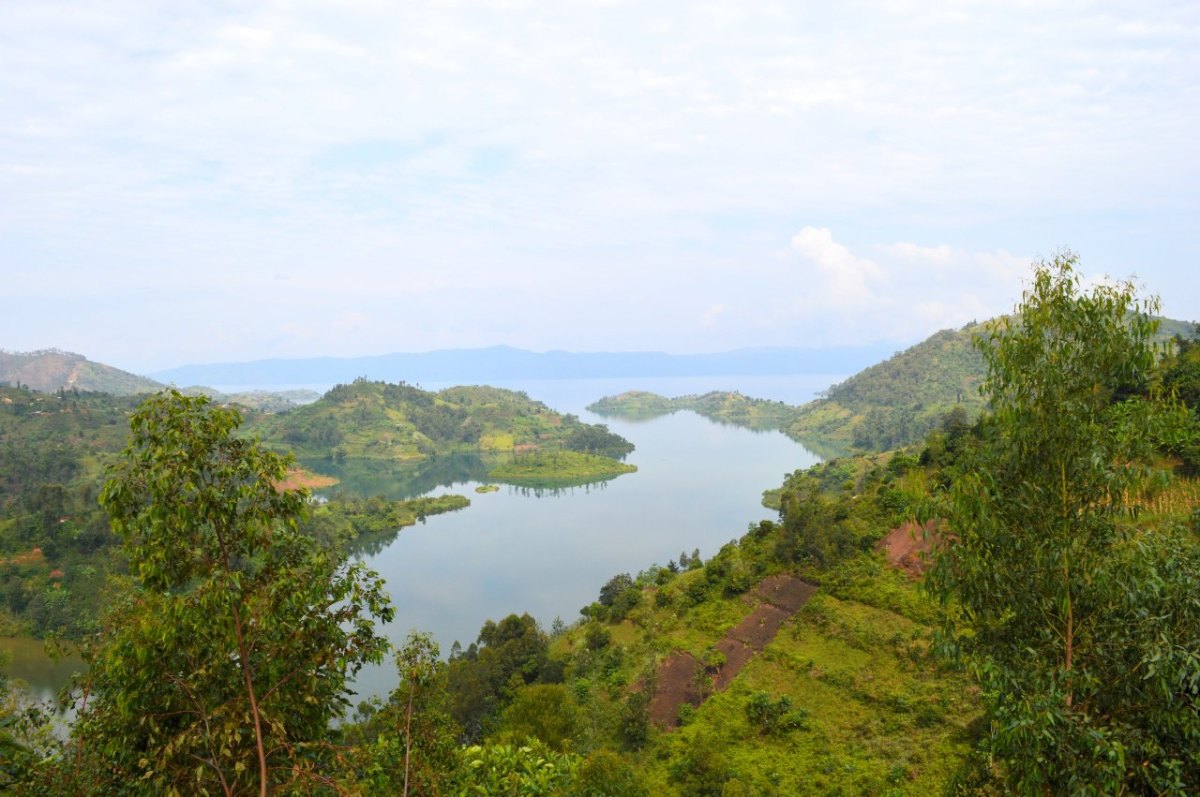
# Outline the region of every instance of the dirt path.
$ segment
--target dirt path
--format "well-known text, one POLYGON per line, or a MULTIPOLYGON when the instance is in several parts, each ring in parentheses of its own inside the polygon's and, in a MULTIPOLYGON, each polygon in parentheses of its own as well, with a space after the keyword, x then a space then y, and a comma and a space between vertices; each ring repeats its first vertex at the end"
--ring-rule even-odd
POLYGON ((726 657, 723 666, 704 672, 701 662, 687 652, 674 652, 660 665, 657 675, 657 687, 650 705, 651 720, 660 728, 669 729, 679 726, 679 709, 686 703, 697 706, 704 700, 706 680, 712 691, 721 691, 728 687, 743 667, 772 641, 784 623, 799 610, 815 591, 816 587, 793 576, 782 574, 767 578, 746 596, 747 602, 757 605, 743 620, 713 646, 726 657))

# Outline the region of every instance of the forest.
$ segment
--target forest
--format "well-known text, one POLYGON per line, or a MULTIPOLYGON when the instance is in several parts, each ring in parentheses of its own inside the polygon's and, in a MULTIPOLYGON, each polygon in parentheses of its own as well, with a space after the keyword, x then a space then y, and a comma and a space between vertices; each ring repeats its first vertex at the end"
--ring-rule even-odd
MULTIPOLYGON (((795 471, 765 497, 779 518, 752 525, 705 561, 698 551, 607 580, 574 622, 543 628, 528 614, 488 620, 473 643, 446 651, 417 631, 393 651, 379 631, 394 612, 380 578, 345 554, 352 536, 466 505, 454 495, 435 503, 350 501, 313 507, 305 490, 279 490, 293 460, 277 450, 291 430, 308 441, 392 415, 378 397, 405 402, 402 442, 497 439, 491 418, 520 417, 510 440, 551 440, 543 411, 505 392, 471 387, 426 401, 404 386, 348 385, 298 421, 262 420, 264 443, 242 433, 243 415, 202 398, 162 392, 139 405, 99 397, 4 391, 2 443, 18 456, 15 418, 37 417, 32 427, 63 445, 3 471, 8 584, 30 582, 17 553, 35 542, 84 557, 106 549, 109 563, 92 574, 102 613, 74 630, 89 666, 70 693, 78 712, 66 740, 49 734, 44 713, 7 700, 0 730, 0 778, 16 794, 746 795, 835 794, 1194 794, 1200 785, 1200 343, 1160 336, 1155 303, 1124 282, 1083 288, 1072 255, 1041 263, 1015 313, 982 326, 965 355, 949 337, 936 343, 950 373, 973 356, 981 364, 977 405, 946 404, 920 421, 920 440, 795 471), (387 698, 346 706, 346 683, 363 665, 394 661, 399 685, 387 698), (103 468, 82 442, 104 442, 103 468)), ((562 419, 554 432, 573 453, 619 447, 600 430, 562 419)), ((332 445, 365 452, 379 439, 351 433, 332 445)), ((70 572, 38 593, 73 594, 70 572)), ((858 381, 840 400, 869 399, 868 381, 858 381)))

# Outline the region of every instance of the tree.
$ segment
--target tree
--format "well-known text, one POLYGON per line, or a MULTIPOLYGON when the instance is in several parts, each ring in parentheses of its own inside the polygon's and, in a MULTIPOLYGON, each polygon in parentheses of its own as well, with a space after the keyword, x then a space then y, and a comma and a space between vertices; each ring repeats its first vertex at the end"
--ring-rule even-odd
POLYGON ((988 367, 984 388, 992 412, 944 506, 952 535, 926 582, 951 610, 942 642, 971 665, 982 686, 990 723, 986 749, 1001 759, 1008 789, 1021 793, 1195 793, 1200 787, 1200 597, 1195 588, 1200 571, 1196 544, 1171 529, 1138 529, 1132 498, 1144 482, 1155 444, 1165 430, 1187 420, 1176 404, 1158 399, 1151 387, 1157 352, 1153 343, 1155 301, 1138 301, 1132 284, 1101 285, 1082 293, 1073 254, 1039 265, 1015 315, 998 320, 978 343, 988 367))
POLYGON ((419 795, 433 797, 450 793, 459 762, 461 729, 450 716, 450 700, 447 685, 447 666, 439 660, 439 648, 428 633, 410 632, 395 658, 401 682, 390 696, 388 702, 361 724, 350 728, 350 742, 357 749, 359 782, 371 794, 419 795))
POLYGON ((267 793, 274 789, 311 789, 329 781, 331 751, 324 742, 329 723, 346 706, 347 680, 363 663, 380 661, 388 643, 374 632, 374 619, 389 620, 393 613, 379 577, 300 534, 296 523, 306 510, 307 492, 277 490, 291 460, 233 435, 242 419, 236 411, 212 406, 206 397, 188 397, 171 390, 147 399, 131 418, 131 441, 110 473, 100 499, 129 559, 131 576, 120 584, 120 597, 108 613, 90 661, 86 701, 74 726, 76 790, 103 793, 267 793))

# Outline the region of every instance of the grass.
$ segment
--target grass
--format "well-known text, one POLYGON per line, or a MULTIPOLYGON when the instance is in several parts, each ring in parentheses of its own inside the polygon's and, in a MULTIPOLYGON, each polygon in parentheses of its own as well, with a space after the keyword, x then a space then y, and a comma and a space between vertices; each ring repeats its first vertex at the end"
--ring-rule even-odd
POLYGON ((521 485, 540 486, 565 486, 612 478, 627 473, 635 472, 638 468, 607 457, 564 450, 539 450, 524 454, 518 455, 508 462, 498 466, 489 472, 489 478, 499 481, 521 485))
POLYGON ((753 658, 727 691, 712 696, 695 713, 690 723, 675 733, 655 735, 637 760, 651 794, 680 794, 677 781, 672 779, 671 765, 708 746, 718 751, 729 778, 738 781, 751 795, 842 794, 921 795, 939 792, 969 750, 969 726, 980 711, 965 679, 934 669, 922 644, 911 643, 923 626, 886 610, 817 593, 760 655, 753 658), (805 717, 801 729, 765 736, 750 726, 744 707, 754 692, 765 692, 775 698, 787 695, 805 717))

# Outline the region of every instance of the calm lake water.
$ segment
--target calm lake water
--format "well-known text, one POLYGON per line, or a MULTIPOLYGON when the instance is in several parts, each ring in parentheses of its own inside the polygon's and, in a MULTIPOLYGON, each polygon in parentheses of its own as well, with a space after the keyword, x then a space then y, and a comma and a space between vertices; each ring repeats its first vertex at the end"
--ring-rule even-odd
MULTIPOLYGON (((839 379, 835 376, 636 379, 544 380, 501 383, 496 386, 523 391, 558 411, 574 413, 586 421, 603 423, 635 444, 636 450, 626 459, 640 470, 603 483, 555 491, 537 491, 501 485, 499 493, 474 493, 484 476, 469 457, 427 462, 414 469, 374 463, 338 473, 344 480, 336 489, 349 493, 404 498, 422 494, 461 493, 473 502, 466 510, 436 517, 399 533, 365 541, 355 555, 386 578, 397 613, 385 632, 398 643, 413 629, 432 632, 445 654, 456 640, 468 646, 486 620, 527 611, 548 628, 556 616, 571 624, 611 576, 663 564, 697 548, 706 559, 725 543, 744 534, 748 525, 775 514, 761 505, 762 490, 779 486, 786 474, 818 462, 818 457, 778 432, 760 432, 714 423, 689 412, 638 422, 600 418, 583 409, 597 398, 632 389, 651 390, 667 396, 735 389, 752 396, 801 404, 839 379)), ((18 643, 20 664, 11 669, 34 686, 35 696, 46 696, 63 683, 72 670, 38 657, 34 645, 18 643)), ((386 695, 398 681, 390 664, 361 672, 356 686, 360 696, 386 695)), ((15 648, 0 639, 0 650, 15 648)), ((302 385, 322 391, 330 386, 302 385)), ((427 390, 449 385, 425 384, 427 390)))
MULTIPOLYGON (((596 416, 582 408, 599 397, 629 389, 648 389, 671 396, 739 386, 689 378, 666 380, 549 380, 501 385, 522 390, 560 411, 575 413, 588 422, 602 422, 637 446, 627 460, 640 470, 599 484, 556 491, 537 491, 501 485, 499 493, 476 494, 473 489, 481 483, 468 464, 445 463, 444 473, 425 473, 414 488, 399 474, 392 475, 393 496, 455 492, 469 496, 472 506, 458 513, 431 517, 423 524, 403 530, 381 549, 369 543, 359 557, 387 579, 397 616, 385 631, 397 643, 412 629, 432 632, 445 654, 456 639, 465 647, 475 639, 484 621, 527 611, 548 628, 557 616, 570 624, 613 575, 645 569, 699 549, 705 559, 759 520, 775 515, 761 505, 762 491, 780 485, 786 473, 817 463, 818 457, 779 432, 760 432, 714 423, 688 411, 638 423, 596 416), (430 485, 430 476, 441 477, 441 484, 430 485)), ((835 380, 759 378, 739 388, 745 394, 802 403, 835 380)), ((397 682, 391 664, 360 673, 357 687, 361 696, 386 694, 397 682)), ((338 489, 372 494, 385 486, 378 478, 347 476, 338 489)))

